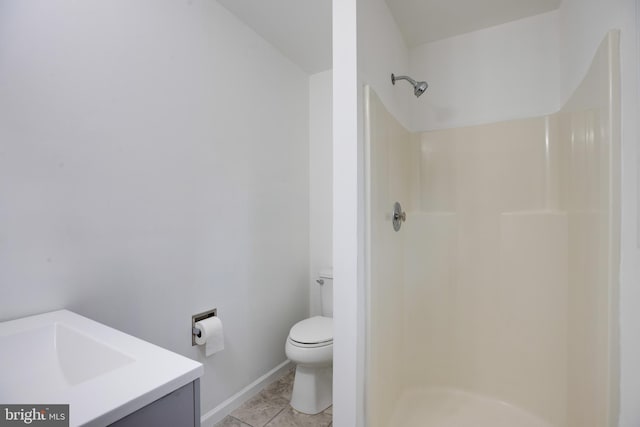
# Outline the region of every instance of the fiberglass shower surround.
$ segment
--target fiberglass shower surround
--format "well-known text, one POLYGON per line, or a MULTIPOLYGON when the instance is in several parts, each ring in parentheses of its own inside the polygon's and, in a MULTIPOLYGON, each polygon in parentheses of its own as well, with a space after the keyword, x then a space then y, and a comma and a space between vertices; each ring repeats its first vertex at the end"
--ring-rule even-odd
MULTIPOLYGON (((427 427, 614 427, 616 415, 615 323, 617 286, 618 208, 615 202, 619 171, 619 32, 610 32, 601 45, 584 80, 560 112, 544 116, 412 134, 397 121, 370 87, 365 88, 365 152, 368 286, 366 419, 369 427, 407 425, 427 427), (395 201, 399 201, 410 219, 396 232, 391 224, 404 213, 392 214, 395 201)), ((418 93, 420 83, 406 77, 418 93)))

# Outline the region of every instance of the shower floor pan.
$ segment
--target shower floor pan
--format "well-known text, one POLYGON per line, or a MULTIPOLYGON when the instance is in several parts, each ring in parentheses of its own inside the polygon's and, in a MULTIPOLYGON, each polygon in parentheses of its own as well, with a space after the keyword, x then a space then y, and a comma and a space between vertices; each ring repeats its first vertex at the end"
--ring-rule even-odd
POLYGON ((397 404, 392 418, 392 424, 410 427, 552 427, 549 423, 519 408, 504 402, 480 395, 453 389, 424 388, 404 391, 397 404), (399 422, 402 424, 393 424, 399 422))

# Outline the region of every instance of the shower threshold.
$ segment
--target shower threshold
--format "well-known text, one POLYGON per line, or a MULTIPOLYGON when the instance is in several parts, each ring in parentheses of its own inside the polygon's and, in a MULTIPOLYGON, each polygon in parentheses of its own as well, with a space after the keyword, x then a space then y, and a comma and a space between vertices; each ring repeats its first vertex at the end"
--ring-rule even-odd
POLYGON ((401 425, 409 427, 552 427, 549 423, 517 407, 502 401, 481 395, 455 389, 437 388, 415 388, 403 392, 396 405, 390 425, 401 425))

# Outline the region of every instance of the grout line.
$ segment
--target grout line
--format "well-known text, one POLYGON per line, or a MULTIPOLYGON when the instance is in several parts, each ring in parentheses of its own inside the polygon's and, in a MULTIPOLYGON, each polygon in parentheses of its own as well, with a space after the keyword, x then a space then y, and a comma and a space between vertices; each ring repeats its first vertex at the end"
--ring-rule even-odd
POLYGON ((270 422, 272 421, 281 413, 286 409, 286 406, 285 406, 268 421, 263 427, 267 427, 270 422))
POLYGON ((255 427, 250 424, 239 419, 230 415, 227 417, 229 417, 241 423, 242 424, 244 424, 250 427, 255 427))

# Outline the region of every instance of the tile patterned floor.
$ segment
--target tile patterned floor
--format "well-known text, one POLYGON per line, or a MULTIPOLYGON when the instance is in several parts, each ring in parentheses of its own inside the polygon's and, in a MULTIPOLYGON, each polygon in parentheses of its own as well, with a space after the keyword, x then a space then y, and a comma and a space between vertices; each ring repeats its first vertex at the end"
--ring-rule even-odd
POLYGON ((309 415, 298 412, 289 405, 293 383, 294 371, 293 367, 286 375, 266 387, 257 395, 246 402, 214 427, 330 427, 332 423, 332 406, 320 414, 309 415))

